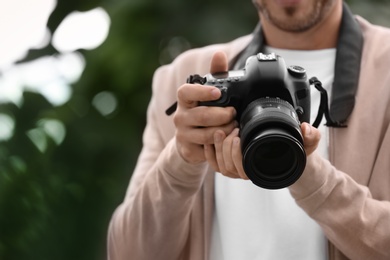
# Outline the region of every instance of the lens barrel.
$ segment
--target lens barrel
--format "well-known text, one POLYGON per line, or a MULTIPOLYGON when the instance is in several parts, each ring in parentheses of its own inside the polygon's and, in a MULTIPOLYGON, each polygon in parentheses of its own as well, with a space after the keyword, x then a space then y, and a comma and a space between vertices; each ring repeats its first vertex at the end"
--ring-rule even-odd
POLYGON ((301 176, 306 164, 306 156, 303 145, 303 138, 300 129, 300 123, 297 114, 291 104, 284 100, 277 98, 260 98, 249 104, 243 113, 240 120, 243 160, 243 167, 248 177, 255 185, 269 189, 278 189, 286 187, 294 183, 301 176))

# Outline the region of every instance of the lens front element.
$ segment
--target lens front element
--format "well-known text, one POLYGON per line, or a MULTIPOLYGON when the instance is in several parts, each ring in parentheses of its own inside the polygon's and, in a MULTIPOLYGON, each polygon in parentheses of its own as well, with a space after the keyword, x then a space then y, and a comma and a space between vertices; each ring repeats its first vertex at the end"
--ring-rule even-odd
POLYGON ((295 182, 300 176, 306 164, 306 156, 303 147, 299 141, 286 131, 282 129, 277 129, 273 128, 261 133, 248 144, 243 154, 244 168, 246 173, 253 183, 261 187, 269 189, 278 189, 286 187, 295 182))
POLYGON ((252 102, 244 112, 240 122, 241 126, 242 151, 243 155, 243 167, 249 179, 258 186, 269 189, 278 189, 286 187, 292 184, 301 176, 306 164, 306 156, 303 145, 303 140, 300 129, 300 123, 293 107, 286 101, 275 98, 262 98, 252 102))

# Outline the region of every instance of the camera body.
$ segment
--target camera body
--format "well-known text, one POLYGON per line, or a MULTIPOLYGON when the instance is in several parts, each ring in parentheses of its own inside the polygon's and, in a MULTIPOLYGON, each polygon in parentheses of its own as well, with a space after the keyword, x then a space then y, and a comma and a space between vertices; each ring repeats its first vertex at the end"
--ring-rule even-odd
POLYGON ((202 84, 214 86, 221 90, 221 96, 218 100, 206 102, 201 102, 200 105, 209 106, 217 106, 224 107, 231 106, 235 107, 239 119, 246 107, 253 101, 262 97, 272 97, 281 99, 290 103, 296 111, 300 122, 309 122, 310 118, 310 85, 307 78, 305 69, 299 66, 293 66, 287 67, 283 58, 273 53, 269 54, 260 53, 249 57, 243 70, 230 71, 206 75, 202 84))
POLYGON ((237 119, 240 124, 241 147, 243 156, 243 167, 249 179, 258 186, 269 189, 277 189, 286 187, 292 184, 301 176, 306 164, 306 156, 303 146, 303 139, 300 129, 301 122, 310 122, 310 85, 304 68, 297 66, 287 67, 283 58, 272 53, 268 54, 259 53, 248 58, 244 69, 212 74, 208 74, 204 77, 193 75, 189 77, 188 82, 215 86, 221 90, 221 97, 217 100, 198 103, 203 106, 218 106, 222 107, 233 106, 237 112, 237 119))

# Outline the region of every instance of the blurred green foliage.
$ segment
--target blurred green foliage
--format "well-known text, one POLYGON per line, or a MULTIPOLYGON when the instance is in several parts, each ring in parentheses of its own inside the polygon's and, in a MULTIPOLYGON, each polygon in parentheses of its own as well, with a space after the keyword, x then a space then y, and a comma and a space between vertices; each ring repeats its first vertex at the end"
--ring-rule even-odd
MULTIPOLYGON (((224 42, 251 32, 257 21, 257 14, 250 1, 217 0, 213 1, 199 0, 165 0, 161 1, 143 0, 58 0, 58 4, 48 23, 49 29, 53 32, 66 15, 75 10, 84 11, 100 6, 108 12, 112 21, 109 37, 99 48, 89 51, 80 50, 86 60, 86 68, 80 80, 73 85, 73 95, 66 104, 54 107, 41 95, 25 91, 21 107, 10 103, 0 105, 0 111, 10 116, 15 121, 15 129, 12 138, 0 143, 0 260, 47 259, 104 259, 107 227, 111 215, 115 208, 122 200, 139 152, 141 148, 141 137, 145 122, 145 112, 150 95, 150 87, 153 71, 159 66, 170 62, 180 53, 187 49, 218 42, 224 42), (92 106, 93 97, 104 91, 117 97, 118 105, 114 113, 104 116, 92 106), (65 139, 59 145, 44 129, 44 120, 55 120, 65 126, 65 139), (32 135, 46 147, 42 152, 32 141, 32 135)), ((378 8, 377 4, 389 6, 388 1, 370 1, 369 6, 364 0, 347 1, 365 16, 372 17, 372 21, 384 24, 390 22, 385 13, 389 8, 378 8)), ((24 62, 46 55, 53 55, 57 53, 51 45, 43 49, 30 51, 24 62)))

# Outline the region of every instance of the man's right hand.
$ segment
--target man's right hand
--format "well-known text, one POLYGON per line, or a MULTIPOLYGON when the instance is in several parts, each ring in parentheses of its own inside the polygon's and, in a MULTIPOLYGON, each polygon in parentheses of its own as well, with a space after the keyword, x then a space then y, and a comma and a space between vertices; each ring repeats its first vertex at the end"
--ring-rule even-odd
MULTIPOLYGON (((195 164, 206 161, 204 150, 204 144, 214 144, 214 132, 219 129, 223 131, 226 135, 230 134, 237 125, 235 118, 236 112, 233 107, 214 107, 198 106, 198 102, 203 101, 208 101, 217 100, 221 94, 220 90, 212 86, 201 85, 197 84, 183 84, 177 91, 178 106, 174 116, 174 121, 176 128, 176 143, 179 153, 185 161, 195 164)), ((210 67, 210 73, 222 72, 228 70, 228 62, 225 53, 221 52, 217 52, 213 56, 210 67)))

